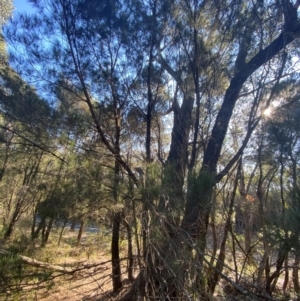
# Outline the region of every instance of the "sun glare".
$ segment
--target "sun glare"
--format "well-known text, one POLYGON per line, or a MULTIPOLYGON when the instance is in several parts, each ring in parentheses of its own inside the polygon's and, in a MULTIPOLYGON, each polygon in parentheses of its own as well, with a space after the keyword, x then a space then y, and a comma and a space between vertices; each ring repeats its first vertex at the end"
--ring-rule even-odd
POLYGON ((273 109, 272 111, 272 108, 269 107, 263 111, 263 115, 267 117, 270 117, 272 113, 273 109))

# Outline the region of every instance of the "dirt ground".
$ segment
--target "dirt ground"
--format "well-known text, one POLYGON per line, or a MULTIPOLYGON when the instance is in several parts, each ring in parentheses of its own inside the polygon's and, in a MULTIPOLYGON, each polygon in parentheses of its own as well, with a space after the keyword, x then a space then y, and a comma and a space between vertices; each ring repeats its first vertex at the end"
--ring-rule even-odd
MULTIPOLYGON (((66 230, 59 246, 58 245, 59 230, 52 232, 50 240, 46 247, 42 248, 38 245, 32 246, 31 251, 27 248, 25 253, 21 254, 40 261, 70 269, 75 272, 67 275, 63 275, 41 268, 26 267, 25 272, 34 272, 42 276, 28 280, 24 279, 15 287, 1 294, 1 276, 0 279, 0 301, 116 301, 127 292, 131 285, 127 278, 126 259, 127 244, 125 238, 120 244, 121 255, 124 259, 122 262, 122 272, 123 288, 117 295, 112 293, 111 265, 110 256, 110 236, 97 233, 84 233, 80 244, 77 247, 77 232, 66 230), (44 275, 50 275, 45 279, 44 275)), ((227 282, 220 286, 215 295, 214 300, 229 300, 224 293, 227 282)), ((282 286, 282 277, 280 277, 277 284, 280 289, 282 286)), ((28 233, 21 233, 21 237, 28 237, 28 233)), ((297 300, 291 297, 284 300, 297 300)), ((135 276, 137 276, 138 271, 136 271, 135 276)), ((241 257, 240 262, 244 261, 241 257)))
MULTIPOLYGON (((77 270, 74 274, 68 275, 61 275, 53 272, 47 281, 40 281, 39 283, 35 280, 36 284, 30 283, 27 285, 22 284, 22 289, 18 292, 14 291, 12 292, 8 291, 4 294, 0 295, 0 300, 11 301, 93 301, 117 300, 118 296, 112 294, 111 268, 110 255, 109 237, 100 237, 96 234, 85 233, 79 246, 76 246, 76 232, 66 231, 59 247, 57 244, 58 238, 58 233, 53 233, 48 245, 44 248, 37 248, 32 255, 28 254, 23 254, 41 261, 77 270)), ((124 260, 122 268, 124 287, 120 294, 125 291, 129 284, 126 280, 126 260, 124 260)), ((121 246, 121 252, 125 254, 125 246, 121 246)))

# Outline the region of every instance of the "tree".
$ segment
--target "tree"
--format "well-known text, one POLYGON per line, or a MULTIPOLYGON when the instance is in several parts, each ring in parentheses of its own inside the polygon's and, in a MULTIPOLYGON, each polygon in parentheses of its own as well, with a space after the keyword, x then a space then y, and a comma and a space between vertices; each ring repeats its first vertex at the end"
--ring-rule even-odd
MULTIPOLYGON (((32 19, 21 17, 17 26, 31 28, 25 39, 23 32, 7 35, 14 44, 23 50, 27 62, 21 66, 27 77, 40 81, 42 89, 57 86, 61 74, 75 87, 74 91, 81 101, 87 104, 92 122, 91 129, 97 132, 99 139, 114 159, 114 201, 118 200, 121 172, 126 173, 129 179, 138 187, 142 185, 127 158, 128 150, 123 143, 122 120, 136 107, 137 98, 146 98, 145 162, 150 166, 151 156, 151 135, 156 106, 154 90, 163 78, 169 78, 175 87, 171 106, 173 117, 169 155, 162 165, 162 178, 159 198, 144 196, 152 231, 143 233, 149 243, 144 245, 148 265, 145 278, 144 293, 148 299, 189 298, 193 294, 197 294, 198 298, 208 299, 215 287, 207 285, 205 279, 207 263, 205 255, 209 221, 214 201, 213 190, 232 170, 241 158, 253 133, 260 121, 260 110, 270 105, 276 87, 284 76, 291 77, 294 72, 286 74, 300 29, 298 15, 299 3, 286 0, 265 2, 229 1, 194 1, 156 2, 134 1, 125 5, 120 1, 108 1, 98 5, 93 1, 59 1, 34 2, 40 14, 32 19), (233 151, 226 154, 226 143, 234 139, 230 130, 235 114, 244 120, 245 128, 244 133, 233 151), (137 53, 129 42, 140 36, 135 25, 145 23, 145 38, 137 53), (271 83, 276 83, 269 99, 264 93, 271 83), (147 70, 147 74, 143 76, 142 69, 147 70), (147 61, 144 69, 143 60, 147 61), (30 66, 41 66, 34 69, 30 66), (155 75, 156 70, 160 81, 155 75)), ((115 215, 112 247, 114 290, 121 287, 118 247, 120 219, 119 213, 115 215)), ((160 85, 169 88, 166 82, 160 85)), ((20 56, 14 56, 22 63, 20 56)))

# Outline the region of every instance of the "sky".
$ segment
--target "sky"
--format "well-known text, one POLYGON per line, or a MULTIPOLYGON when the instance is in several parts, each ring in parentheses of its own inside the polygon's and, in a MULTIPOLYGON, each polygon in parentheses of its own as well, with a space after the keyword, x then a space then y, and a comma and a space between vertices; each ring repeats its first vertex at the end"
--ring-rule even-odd
POLYGON ((29 0, 14 0, 15 12, 22 13, 20 12, 25 12, 29 13, 34 12, 34 11, 31 4, 27 1, 29 0))

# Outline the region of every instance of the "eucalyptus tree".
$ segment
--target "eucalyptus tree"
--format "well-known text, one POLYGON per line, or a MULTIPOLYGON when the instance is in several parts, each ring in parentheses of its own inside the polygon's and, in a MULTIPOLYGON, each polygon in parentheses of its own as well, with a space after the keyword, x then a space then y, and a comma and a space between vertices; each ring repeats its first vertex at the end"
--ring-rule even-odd
MULTIPOLYGON (((173 119, 170 140, 170 150, 164 166, 163 177, 159 196, 150 203, 152 233, 146 233, 149 244, 146 275, 139 278, 144 286, 144 293, 148 299, 163 299, 208 298, 213 291, 205 281, 206 262, 205 254, 209 220, 214 200, 213 189, 235 166, 245 150, 252 134, 259 122, 261 109, 272 102, 272 97, 266 97, 266 87, 271 84, 278 85, 283 76, 290 77, 294 72, 286 73, 293 55, 297 55, 296 44, 300 29, 298 14, 299 3, 287 0, 279 1, 244 1, 240 0, 208 1, 135 1, 124 3, 120 1, 59 1, 34 1, 39 14, 31 18, 23 16, 18 20, 13 35, 7 34, 11 42, 20 52, 14 56, 22 63, 23 71, 33 80, 39 80, 39 89, 54 87, 61 75, 80 93, 79 98, 87 104, 91 117, 91 129, 96 132, 103 145, 114 159, 114 201, 118 201, 121 170, 125 173, 136 186, 142 186, 126 157, 126 150, 123 138, 122 118, 134 107, 134 93, 144 94, 147 100, 146 157, 149 162, 149 145, 151 141, 152 119, 155 106, 153 89, 158 82, 153 74, 157 70, 161 80, 168 77, 175 86, 171 101, 173 119), (238 115, 242 120, 244 135, 239 139, 234 152, 226 152, 227 162, 222 160, 226 147, 226 142, 233 140, 230 129, 232 119, 238 115), (137 43, 138 20, 150 25, 144 27, 146 40, 140 53, 134 49, 132 43, 137 43), (135 89, 138 82, 146 81, 144 91, 135 89), (143 79, 143 69, 148 70, 143 79)), ((112 249, 113 257, 113 281, 115 290, 121 287, 120 266, 118 255, 118 237, 121 212, 115 212, 112 249)), ((274 94, 275 88, 269 94, 274 94)))
MULTIPOLYGON (((219 66, 219 74, 223 72, 226 83, 219 89, 213 89, 209 92, 220 92, 216 97, 215 119, 211 126, 203 153, 201 166, 197 176, 188 192, 181 224, 182 232, 170 233, 172 250, 179 251, 173 247, 179 244, 178 235, 182 242, 182 235, 189 241, 200 247, 199 252, 200 267, 204 259, 205 241, 211 206, 212 187, 223 178, 234 165, 243 152, 250 138, 253 131, 259 122, 258 109, 263 103, 263 97, 251 99, 244 94, 253 82, 255 89, 261 92, 259 82, 261 77, 268 81, 275 81, 280 79, 286 66, 286 58, 291 57, 289 44, 297 37, 289 32, 298 32, 299 28, 297 14, 298 5, 287 1, 281 4, 271 2, 262 4, 261 2, 249 3, 235 1, 222 3, 203 2, 199 3, 183 2, 178 1, 174 10, 180 16, 180 20, 192 21, 191 16, 199 16, 198 23, 194 21, 193 25, 198 32, 196 36, 210 51, 202 50, 203 58, 199 55, 195 56, 203 64, 208 56, 212 61, 207 65, 212 69, 216 63, 215 71, 219 66), (226 136, 234 111, 243 100, 247 101, 250 108, 247 118, 248 124, 244 138, 236 151, 221 170, 217 173, 217 167, 221 157, 221 152, 228 135, 226 136), (272 28, 273 24, 282 25, 279 33, 275 34, 272 28), (278 12, 268 19, 268 12, 272 8, 278 12), (209 24, 203 27, 200 21, 204 19, 209 24), (231 8, 228 13, 224 13, 228 4, 231 8), (207 16, 215 12, 213 20, 207 16)), ((172 146, 182 140, 178 138, 188 136, 194 97, 182 98, 181 111, 181 119, 174 124, 169 160, 171 160, 172 146), (176 126, 181 127, 180 135, 175 135, 176 126)), ((168 47, 166 46, 160 58, 166 69, 175 79, 179 76, 166 61, 168 47)), ((190 50, 185 57, 191 59, 196 50, 191 45, 195 46, 191 37, 186 44, 190 47, 178 47, 180 53, 181 49, 190 50)), ((165 289, 174 292, 173 298, 177 295, 176 289, 172 285, 180 280, 173 277, 171 267, 170 278, 171 288, 165 289)), ((181 161, 179 155, 174 161, 178 164, 186 159, 187 148, 181 143, 183 151, 181 161)), ((205 79, 209 73, 205 65, 199 67, 205 79)), ((196 89, 203 88, 197 81, 195 87, 192 87, 192 96, 197 95, 196 89)), ((178 178, 184 179, 184 168, 177 168, 176 175, 182 175, 178 178)), ((184 26, 178 40, 185 42, 183 33, 186 27, 184 26)), ((186 67, 183 74, 185 75, 192 71, 186 67)), ((176 203, 172 206, 171 200, 169 200, 170 208, 176 208, 176 203)), ((185 275, 177 271, 178 266, 173 266, 177 274, 185 275)), ((174 224, 172 219, 168 219, 167 224, 174 224)), ((178 152, 180 148, 175 146, 174 153, 178 152)), ((185 61, 180 59, 176 66, 185 61)), ((180 251, 174 257, 181 257, 180 251)), ((189 64, 197 68, 197 64, 193 63, 189 64)), ((201 286, 203 277, 199 277, 201 286)), ((201 267, 200 273, 204 271, 201 267)), ((187 34, 192 33, 191 29, 187 34)))

